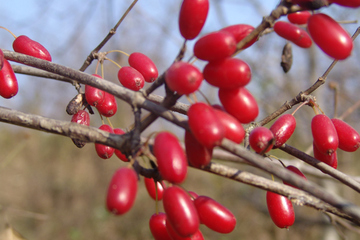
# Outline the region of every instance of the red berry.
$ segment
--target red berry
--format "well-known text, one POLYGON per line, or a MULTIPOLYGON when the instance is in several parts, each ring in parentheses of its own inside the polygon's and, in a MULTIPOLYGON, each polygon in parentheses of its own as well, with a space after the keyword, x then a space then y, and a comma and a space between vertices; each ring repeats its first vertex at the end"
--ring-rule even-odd
MULTIPOLYGON (((105 91, 98 89, 89 85, 85 85, 85 96, 87 103, 91 105, 91 106, 95 106, 95 107, 103 102, 105 97, 105 91)), ((100 78, 102 77, 96 74, 91 74, 96 77, 100 78)))
POLYGON ((112 94, 105 92, 104 98, 103 102, 97 104, 96 108, 97 108, 100 114, 106 117, 110 117, 116 114, 117 110, 117 103, 115 98, 112 94))
POLYGON ((3 52, 0 48, 0 71, 2 69, 4 62, 4 57, 3 52))
POLYGON ((229 210, 213 199, 205 196, 198 196, 194 201, 195 206, 197 210, 201 223, 205 225, 212 230, 221 233, 229 233, 233 231, 236 225, 236 219, 234 215, 229 210))
POLYGON ((291 201, 287 198, 281 195, 271 192, 267 191, 266 197, 267 205, 270 216, 277 227, 282 228, 288 228, 293 225, 293 224, 295 220, 295 215, 293 207, 291 201))
POLYGON ((213 108, 207 104, 199 102, 191 105, 188 111, 188 120, 189 126, 193 135, 200 144, 209 149, 212 149, 213 147, 221 144, 221 142, 225 135, 225 130, 221 122, 217 116, 213 108))
POLYGON ((158 71, 156 66, 152 60, 150 58, 143 54, 138 52, 131 53, 128 59, 129 65, 134 68, 141 73, 144 78, 145 81, 150 83, 155 81, 157 79, 158 75, 158 71))
POLYGON ((245 137, 245 131, 243 127, 239 121, 234 117, 223 110, 218 109, 214 105, 214 110, 223 126, 224 126, 225 132, 225 138, 226 138, 238 144, 242 142, 245 137))
MULTIPOLYGON (((234 37, 237 43, 238 43, 253 31, 254 29, 255 28, 250 25, 244 24, 235 24, 237 25, 232 25, 224 28, 219 31, 226 31, 232 34, 234 37)), ((245 49, 251 46, 251 45, 257 41, 257 37, 256 37, 253 39, 242 48, 243 49, 245 49)))
POLYGON ((172 240, 204 240, 204 238, 200 230, 196 230, 198 231, 189 237, 183 237, 178 234, 171 225, 167 219, 166 223, 166 227, 167 231, 171 237, 172 240))
POLYGON ((155 138, 153 147, 154 154, 157 159, 158 167, 160 173, 163 179, 168 181, 172 183, 176 183, 178 184, 184 181, 186 177, 187 173, 187 162, 185 154, 176 136, 169 132, 162 132, 157 134, 155 138))
POLYGON ((314 143, 313 144, 313 148, 314 158, 315 158, 320 161, 323 162, 336 169, 338 164, 337 156, 337 152, 336 151, 331 153, 332 154, 325 154, 320 151, 314 143))
POLYGON ((352 152, 356 151, 359 148, 360 144, 360 136, 357 131, 348 124, 345 122, 339 119, 331 119, 332 122, 336 130, 339 140, 339 148, 345 151, 352 152))
POLYGON ((334 3, 339 5, 342 6, 354 8, 356 8, 360 6, 360 0, 328 0, 330 3, 334 3))
POLYGON ((300 47, 305 48, 309 48, 312 44, 311 38, 305 30, 291 23, 286 22, 282 21, 277 21, 274 25, 274 31, 280 36, 292 42, 300 47))
POLYGON ((347 32, 334 20, 330 17, 322 13, 318 13, 311 16, 308 21, 308 30, 314 42, 328 55, 333 58, 341 60, 346 59, 351 53, 353 46, 353 42, 351 38, 347 32))
POLYGON ((146 178, 145 176, 144 180, 147 191, 152 199, 156 200, 156 199, 160 201, 163 197, 163 193, 164 189, 163 186, 165 186, 163 181, 162 183, 158 182, 155 183, 154 179, 152 178, 146 178), (155 185, 156 183, 156 187, 155 189, 155 185), (156 197, 157 194, 157 199, 156 197))
POLYGON ((187 131, 185 131, 185 147, 187 159, 191 166, 198 168, 200 168, 209 164, 212 158, 212 149, 209 149, 204 146, 198 142, 191 132, 187 131))
POLYGON ((260 126, 262 127, 257 127, 250 132, 249 139, 249 143, 251 147, 255 152, 260 153, 262 152, 265 153, 271 150, 273 146, 273 143, 274 135, 268 128, 260 126))
POLYGON ((132 67, 128 66, 123 66, 118 72, 118 78, 120 82, 124 87, 134 91, 137 91, 143 88, 145 81, 144 77, 143 76, 139 71, 132 67))
POLYGON ((156 213, 152 215, 149 221, 149 226, 152 234, 155 240, 172 240, 172 239, 167 231, 166 226, 166 214, 161 212, 160 211, 157 215, 156 213))
MULTIPOLYGON (((109 146, 103 145, 104 144, 95 143, 95 149, 99 157, 103 159, 107 159, 111 157, 113 154, 115 150, 115 149, 109 146)), ((100 130, 106 131, 110 133, 114 133, 113 129, 108 125, 104 124, 99 127, 100 130)))
POLYGON ((179 187, 174 185, 165 189, 163 197, 163 204, 167 219, 176 232, 182 237, 189 237, 197 232, 199 228, 199 218, 195 207, 193 202, 190 197, 186 191, 179 187))
POLYGON ((179 18, 179 26, 181 35, 186 39, 191 40, 198 36, 206 20, 209 8, 209 0, 183 0, 180 11, 179 18))
POLYGON ((88 126, 90 125, 90 117, 88 112, 84 110, 79 110, 77 113, 72 116, 71 122, 72 122, 88 126))
POLYGON ((173 91, 179 94, 183 95, 183 94, 187 95, 196 91, 197 91, 200 86, 203 79, 202 73, 194 66, 190 63, 184 62, 179 61, 172 64, 165 74, 165 81, 168 87, 173 91))
POLYGON ((309 17, 312 15, 311 12, 307 11, 298 11, 300 12, 291 13, 286 16, 291 23, 300 25, 308 23, 307 22, 309 17))
POLYGON ((237 119, 241 123, 246 124, 252 122, 258 116, 259 110, 256 100, 246 88, 242 87, 237 89, 219 89, 218 95, 221 102, 226 111, 237 119))
MULTIPOLYGON (((307 179, 303 173, 296 167, 291 165, 290 165, 285 168, 292 172, 298 175, 306 180, 307 180, 307 179)), ((295 188, 297 188, 297 187, 290 184, 284 181, 283 181, 285 185, 291 186, 295 188)))
POLYGON ((124 167, 117 170, 113 176, 110 182, 108 189, 106 203, 107 209, 111 212, 116 215, 120 215, 128 212, 133 205, 135 201, 137 190, 137 185, 138 177, 135 171, 131 168, 124 167))
POLYGON ((224 31, 220 31, 216 32, 212 32, 198 39, 194 46, 194 54, 197 58, 202 60, 211 61, 220 60, 231 56, 235 52, 236 48, 236 41, 234 37, 231 33, 224 31))
POLYGON ((16 38, 13 43, 13 47, 14 51, 20 53, 28 55, 45 60, 51 61, 52 59, 50 54, 45 47, 44 47, 39 43, 33 40, 26 36, 22 35, 16 38))
POLYGON ((339 142, 337 133, 335 128, 330 118, 323 114, 319 114, 315 116, 314 116, 311 123, 311 128, 314 141, 314 143, 320 152, 321 152, 326 155, 327 154, 329 155, 337 150, 339 142))
MULTIPOLYGON (((129 160, 120 150, 116 149, 115 150, 114 152, 117 157, 121 160, 125 162, 129 162, 129 160)), ((121 129, 119 128, 114 128, 116 129, 113 129, 115 134, 118 134, 121 135, 126 133, 121 129)))
POLYGON ((1 70, 0 71, 0 96, 7 99, 11 98, 17 94, 18 92, 18 83, 14 72, 9 62, 4 58, 3 61, 3 66, 1 70))
POLYGON ((271 125, 270 130, 273 133, 275 141, 274 144, 275 147, 279 147, 281 146, 290 138, 294 131, 296 127, 296 120, 294 116, 290 114, 285 114, 281 116, 271 125))
POLYGON ((251 70, 247 63, 239 59, 235 58, 225 58, 225 59, 208 63, 203 70, 203 74, 206 81, 210 84, 216 87, 221 88, 232 89, 242 87, 249 83, 251 79, 251 70))

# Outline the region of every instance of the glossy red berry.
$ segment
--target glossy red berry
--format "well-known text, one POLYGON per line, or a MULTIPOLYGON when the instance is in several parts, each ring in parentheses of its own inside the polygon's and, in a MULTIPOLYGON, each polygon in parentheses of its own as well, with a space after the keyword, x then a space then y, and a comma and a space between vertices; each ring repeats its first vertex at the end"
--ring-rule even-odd
MULTIPOLYGON (((95 107, 103 102, 105 98, 105 91, 98 89, 89 85, 85 85, 85 96, 87 103, 91 105, 91 106, 95 106, 95 107)), ((100 78, 102 77, 96 74, 93 74, 93 76, 100 78)))
POLYGON ((179 187, 174 185, 165 189, 163 197, 163 204, 167 219, 176 232, 182 237, 189 237, 194 234, 199 230, 199 218, 194 204, 190 197, 186 191, 179 187))
POLYGON ((156 200, 156 199, 160 201, 163 197, 164 187, 162 186, 165 186, 163 181, 162 183, 158 182, 155 183, 155 182, 153 178, 146 178, 145 176, 144 181, 145 185, 148 193, 152 199, 156 200), (155 189, 155 185, 156 183, 156 187, 155 189))
POLYGON ((156 213, 152 215, 149 221, 149 226, 152 234, 155 240, 172 240, 172 239, 167 231, 166 226, 166 214, 161 212, 157 213, 159 214, 156 213))
POLYGON ((208 63, 205 67, 203 71, 203 75, 206 81, 210 84, 216 87, 220 88, 229 89, 233 89, 245 86, 250 82, 251 78, 251 70, 248 64, 240 59, 234 58, 225 58, 225 59, 208 63))
POLYGON ((194 55, 199 59, 209 61, 215 61, 223 59, 231 56, 235 52, 236 48, 236 41, 233 35, 226 31, 218 31, 216 32, 212 32, 198 39, 194 46, 194 55))
POLYGON ((274 135, 273 134, 268 128, 260 126, 261 127, 257 127, 250 132, 249 139, 249 143, 251 147, 255 152, 260 153, 265 153, 271 150, 273 146, 274 135))
POLYGON ((198 142, 191 132, 187 131, 185 131, 185 140, 184 138, 185 144, 186 156, 188 161, 191 166, 198 168, 200 168, 209 164, 212 158, 212 149, 209 149, 204 146, 198 142))
POLYGON ((130 66, 123 66, 118 72, 118 78, 120 82, 124 87, 134 91, 138 91, 144 87, 145 81, 144 77, 143 76, 139 71, 134 68, 130 66))
POLYGON ((289 199, 281 195, 271 192, 267 191, 266 198, 268 210, 271 218, 277 227, 282 228, 288 228, 293 225, 293 224, 295 220, 295 215, 292 203, 289 199))
POLYGON ((245 136, 245 131, 243 127, 239 121, 234 117, 223 110, 217 109, 219 108, 214 107, 214 110, 223 126, 224 126, 225 132, 225 138, 226 138, 234 142, 239 144, 240 143, 244 140, 245 136))
MULTIPOLYGON (((248 35, 254 30, 254 27, 250 25, 244 24, 235 24, 237 25, 232 25, 224 28, 219 31, 226 31, 232 34, 234 37, 237 43, 238 43, 248 35)), ((257 37, 256 37, 253 39, 242 48, 243 49, 245 49, 249 47, 257 41, 257 37)))
POLYGON ((327 154, 329 155, 337 150, 339 142, 337 133, 335 128, 330 118, 323 114, 319 114, 315 116, 314 116, 311 122, 311 128, 314 141, 314 143, 317 147, 319 151, 326 155, 327 154))
POLYGON ((332 154, 325 154, 320 151, 314 143, 313 144, 313 148, 314 158, 315 158, 320 161, 323 162, 336 169, 338 164, 337 156, 337 152, 336 151, 331 153, 332 154))
POLYGON ((205 225, 212 230, 221 233, 229 233, 233 231, 236 225, 236 219, 230 210, 226 208, 222 205, 213 199, 206 196, 198 196, 194 201, 195 206, 199 215, 201 223, 205 225))
POLYGON ((187 174, 187 166, 188 166, 186 157, 184 151, 181 146, 176 136, 169 132, 162 132, 157 134, 155 138, 153 148, 154 154, 157 159, 158 167, 160 173, 163 179, 176 184, 182 183, 185 179, 187 174))
POLYGON ((339 148, 345 151, 352 152, 356 151, 359 148, 360 144, 360 136, 358 132, 348 124, 345 122, 339 119, 331 119, 332 122, 336 130, 339 140, 339 148))
MULTIPOLYGON (((99 157, 103 159, 107 159, 111 157, 113 154, 115 150, 115 149, 109 146, 103 145, 104 144, 95 143, 95 149, 99 157)), ((113 129, 108 125, 104 124, 100 126, 99 129, 110 133, 114 133, 113 129)))
POLYGON ((107 209, 111 212, 116 215, 120 215, 125 213, 129 211, 133 205, 135 201, 137 192, 137 185, 138 177, 135 171, 131 168, 124 167, 117 170, 113 176, 111 180, 109 185, 107 194, 106 203, 107 209))
POLYGON ((72 122, 88 126, 90 125, 90 117, 88 112, 84 110, 80 110, 72 116, 71 122, 72 122))
POLYGON ((311 12, 307 11, 298 11, 300 12, 291 13, 287 15, 288 20, 292 23, 295 24, 302 25, 307 23, 309 17, 312 15, 311 12))
MULTIPOLYGON (((303 173, 296 167, 291 165, 290 165, 286 167, 286 169, 298 175, 306 180, 307 180, 307 179, 303 173)), ((292 186, 292 187, 297 188, 297 187, 290 184, 284 181, 283 181, 285 185, 292 186)))
POLYGON ((199 228, 199 230, 198 230, 192 235, 188 237, 183 237, 179 235, 171 225, 167 219, 166 223, 166 227, 167 231, 171 237, 172 240, 204 240, 204 238, 199 228))
POLYGON ((158 75, 158 71, 156 66, 152 60, 150 58, 143 54, 138 52, 131 53, 128 59, 129 65, 134 68, 141 73, 144 78, 145 81, 150 83, 155 81, 157 79, 158 75))
POLYGON ((44 46, 37 42, 24 35, 20 35, 15 39, 13 43, 13 47, 14 51, 20 53, 28 55, 45 60, 51 61, 52 59, 50 54, 44 46))
POLYGON ((320 13, 318 13, 311 16, 308 20, 308 30, 313 40, 319 47, 324 52, 331 57, 335 59, 342 60, 347 58, 351 53, 353 46, 353 42, 350 36, 337 22, 327 15, 320 13))
POLYGON ((290 138, 294 131, 296 127, 296 120, 294 116, 290 114, 285 114, 281 116, 271 125, 270 130, 273 133, 275 142, 274 143, 274 147, 279 147, 281 146, 290 138))
POLYGON ((308 48, 312 46, 312 41, 310 37, 307 32, 303 29, 291 23, 282 21, 277 21, 274 25, 274 30, 279 36, 292 42, 300 47, 304 48, 308 48))
POLYGON ((342 6, 354 8, 356 8, 360 6, 360 0, 328 0, 330 3, 334 3, 339 5, 342 6))
POLYGON ((179 27, 181 35, 186 39, 190 40, 196 38, 200 32, 205 23, 208 14, 209 6, 209 0, 183 0, 180 11, 179 18, 179 27))
POLYGON ((189 126, 193 135, 199 143, 206 147, 206 148, 211 149, 215 146, 221 145, 221 142, 225 135, 225 129, 220 121, 217 116, 213 108, 207 104, 199 102, 191 105, 188 111, 188 120, 189 126))
POLYGON ((3 53, 3 52, 0 48, 0 70, 2 69, 4 62, 4 58, 5 60, 3 53))
POLYGON ((105 94, 103 102, 97 104, 96 108, 97 108, 100 114, 106 117, 110 117, 116 114, 117 110, 117 103, 115 98, 112 94, 105 92, 105 94))
MULTIPOLYGON (((121 152, 121 151, 117 149, 116 148, 114 152, 117 157, 121 160, 125 162, 129 162, 129 160, 126 156, 126 155, 121 152)), ((114 128, 116 129, 113 129, 115 134, 118 134, 121 135, 126 133, 121 129, 119 128, 114 128)))
POLYGON ((191 64, 186 62, 179 61, 172 64, 165 74, 165 81, 167 85, 172 91, 176 92, 181 95, 187 95, 196 91, 197 91, 201 84, 203 79, 203 75, 196 67, 191 64))
POLYGON ((14 72, 10 64, 7 59, 3 58, 3 66, 1 70, 0 71, 0 96, 7 99, 14 97, 18 92, 18 83, 14 72))
POLYGON ((258 116, 259 110, 256 100, 246 88, 242 87, 237 89, 219 89, 218 95, 221 102, 226 111, 237 119, 241 123, 246 124, 252 122, 258 116))

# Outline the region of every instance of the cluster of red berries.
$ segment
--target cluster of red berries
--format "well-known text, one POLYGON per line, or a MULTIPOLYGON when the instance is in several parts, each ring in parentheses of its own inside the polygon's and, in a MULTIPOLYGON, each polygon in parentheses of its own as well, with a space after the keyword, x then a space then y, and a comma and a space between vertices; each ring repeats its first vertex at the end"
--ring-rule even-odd
MULTIPOLYGON (((18 83, 16 77, 12 68, 10 64, 7 59, 5 59, 2 51, 0 48, 0 96, 7 99, 14 97, 18 92, 18 83)), ((12 45, 15 52, 16 52, 39 58, 45 60, 51 61, 52 59, 50 54, 44 46, 37 42, 24 35, 19 36, 17 37, 13 34, 6 28, 0 27, 10 32, 15 38, 12 45)))
MULTIPOLYGON (((289 22, 281 21, 276 22, 273 27, 274 31, 280 36, 303 48, 309 48, 312 44, 312 39, 322 51, 332 58, 342 60, 350 56, 353 48, 353 42, 349 34, 334 20, 328 15, 321 13, 312 14, 308 11, 298 12, 289 14, 288 17, 289 22), (300 27, 299 25, 307 25, 307 31, 300 27)), ((351 5, 345 5, 347 1, 333 1, 333 2, 341 5, 350 6, 351 5)), ((298 4, 302 4, 299 2, 310 2, 308 1, 292 1, 298 4)), ((360 3, 354 3, 352 7, 358 7, 360 3)))

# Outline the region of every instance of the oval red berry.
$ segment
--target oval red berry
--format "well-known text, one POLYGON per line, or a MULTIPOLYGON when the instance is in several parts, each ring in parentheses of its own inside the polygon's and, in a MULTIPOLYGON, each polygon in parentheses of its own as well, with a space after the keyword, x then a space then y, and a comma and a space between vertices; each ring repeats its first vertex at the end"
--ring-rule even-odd
POLYGON ((222 205, 213 199, 205 196, 198 196, 194 201, 195 206, 199 215, 201 223, 205 225, 212 230, 221 233, 229 233, 233 231, 236 225, 236 219, 230 210, 226 208, 222 205))
POLYGON ((259 111, 258 105, 255 99, 247 89, 243 87, 236 89, 219 89, 218 95, 221 102, 226 111, 237 119, 241 123, 246 124, 251 122, 255 120, 258 115, 259 111))
POLYGON ((260 126, 261 127, 257 127, 250 132, 249 139, 249 143, 251 147, 255 152, 260 153, 265 153, 271 150, 273 146, 273 142, 274 136, 273 134, 268 128, 260 126))
POLYGON ((18 84, 17 79, 13 70, 10 64, 7 59, 3 58, 3 66, 1 70, 0 71, 0 96, 7 99, 14 97, 18 92, 18 84))
POLYGON ((231 89, 242 87, 246 85, 250 82, 251 78, 251 70, 248 64, 240 59, 234 58, 225 58, 225 59, 218 61, 213 62, 209 62, 205 67, 203 73, 205 80, 210 84, 218 88, 231 89))
POLYGON ((183 0, 180 11, 179 18, 179 27, 181 35, 186 39, 190 40, 196 38, 200 32, 204 25, 208 14, 209 6, 209 0, 183 0))
POLYGON ((339 142, 337 133, 335 128, 330 118, 323 114, 319 114, 315 116, 314 116, 311 122, 311 128, 314 141, 314 143, 319 151, 326 155, 327 154, 329 155, 337 150, 339 142))
POLYGON ((274 30, 277 34, 285 39, 286 39, 303 48, 307 48, 311 47, 312 43, 311 39, 307 32, 303 29, 291 23, 286 22, 282 21, 279 21, 274 24, 274 30))
POLYGON ((50 54, 46 48, 39 43, 35 41, 24 35, 20 35, 15 39, 13 43, 13 47, 14 51, 20 53, 24 54, 38 58, 45 60, 51 61, 52 59, 50 54))
POLYGON ((150 58, 143 54, 138 52, 131 53, 128 59, 129 65, 134 68, 141 73, 144 78, 145 81, 150 83, 155 81, 157 79, 158 75, 158 71, 156 66, 152 60, 150 58))
POLYGON ((274 145, 275 147, 279 147, 281 146, 290 138, 294 131, 296 127, 296 120, 294 116, 290 114, 285 114, 281 116, 271 125, 270 130, 273 133, 275 142, 274 141, 274 145))
POLYGON ((235 52, 236 48, 236 41, 234 37, 231 33, 224 31, 219 31, 217 32, 212 32, 198 39, 194 46, 194 55, 201 60, 212 61, 220 60, 231 56, 235 52))
POLYGON ((181 146, 176 136, 169 132, 162 132, 157 134, 155 138, 153 147, 154 154, 157 159, 158 167, 160 173, 163 179, 176 184, 182 183, 185 179, 187 174, 187 160, 184 151, 181 146))
POLYGON ((109 185, 107 194, 106 203, 107 209, 111 212, 116 215, 120 215, 125 213, 129 211, 135 202, 137 190, 137 185, 138 177, 136 173, 133 169, 124 167, 117 170, 113 176, 111 180, 109 185))
POLYGON ((196 233, 199 229, 199 219, 197 211, 193 202, 190 197, 188 193, 181 188, 177 186, 173 186, 165 189, 163 197, 163 206, 169 222, 174 229, 176 233, 183 237, 188 237, 196 233))
POLYGON ((143 88, 145 83, 145 80, 143 76, 139 71, 132 67, 128 66, 123 66, 118 72, 118 78, 120 82, 124 87, 134 91, 137 91, 143 88))
POLYGON ((203 75, 196 67, 189 63, 180 61, 172 64, 165 74, 165 81, 167 85, 172 91, 176 92, 181 95, 187 95, 196 91, 197 91, 201 84, 203 79, 203 75))
POLYGON ((271 218, 277 227, 282 228, 288 228, 293 225, 293 224, 295 220, 295 215, 293 207, 291 201, 287 198, 281 195, 271 192, 267 191, 266 198, 268 210, 271 218))
POLYGON ((318 13, 311 16, 308 21, 308 30, 313 40, 326 54, 335 59, 341 60, 345 59, 350 56, 353 46, 353 42, 350 36, 337 22, 327 15, 320 13, 318 13))
POLYGON ((348 124, 345 122, 339 119, 331 119, 332 122, 336 130, 339 140, 339 148, 345 151, 352 152, 356 151, 359 148, 360 144, 360 136, 358 132, 348 124))
POLYGON ((221 142, 225 135, 225 130, 222 124, 218 118, 213 108, 207 104, 199 102, 191 105, 188 111, 188 120, 189 126, 193 135, 199 143, 206 147, 206 148, 211 149, 215 146, 220 145, 221 142))

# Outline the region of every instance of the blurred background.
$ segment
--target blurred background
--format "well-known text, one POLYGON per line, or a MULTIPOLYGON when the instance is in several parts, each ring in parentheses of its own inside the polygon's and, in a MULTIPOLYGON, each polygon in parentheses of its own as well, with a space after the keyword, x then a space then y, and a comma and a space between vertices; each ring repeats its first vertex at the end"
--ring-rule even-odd
MULTIPOLYGON (((105 196, 110 178, 117 168, 126 165, 115 157, 104 161, 98 157, 92 143, 81 149, 76 148, 70 139, 6 124, 0 122, 0 238, 6 222, 28 239, 78 240, 83 239, 130 240, 153 239, 148 226, 149 217, 155 212, 155 202, 147 195, 142 178, 134 207, 126 215, 115 217, 105 210, 105 196)), ((26 35, 45 46, 53 56, 53 62, 79 69, 88 55, 102 40, 133 1, 60 0, 1 1, 2 8, 0 25, 9 29, 17 35, 26 35)), ((357 232, 329 222, 328 216, 311 208, 296 206, 296 222, 289 230, 278 229, 271 220, 267 211, 264 191, 227 179, 189 168, 188 178, 183 186, 187 189, 214 198, 232 211, 238 219, 237 227, 232 233, 225 235, 215 233, 201 226, 205 239, 309 239, 359 239, 357 232)), ((253 93, 260 107, 259 121, 315 82, 325 71, 332 61, 314 45, 306 50, 293 46, 293 68, 285 75, 280 66, 282 48, 287 41, 270 32, 251 47, 237 55, 252 67, 252 82, 246 87, 253 93)), ((115 35, 101 51, 118 49, 128 53, 141 52, 150 57, 156 64, 161 74, 175 58, 183 42, 177 23, 181 0, 149 0, 139 1, 120 26, 115 35)), ((11 100, 0 99, 1 106, 70 122, 71 117, 65 113, 66 104, 77 94, 75 88, 70 84, 47 79, 17 75, 20 93, 11 100)), ((356 40, 352 56, 347 60, 339 62, 328 78, 326 84, 314 93, 321 107, 329 117, 339 116, 359 100, 359 40, 356 40), (338 86, 338 112, 334 113, 334 91, 328 87, 330 82, 338 86)), ((211 0, 209 15, 201 35, 233 24, 244 23, 256 26, 278 4, 277 0, 211 0)), ((310 121, 314 114, 311 108, 304 107, 296 113, 297 129, 288 143, 306 152, 312 144, 310 121)), ((305 173, 309 179, 359 205, 359 194, 337 182, 305 173)), ((359 153, 346 153, 338 150, 339 169, 349 175, 360 176, 359 153)), ((336 5, 320 10, 338 20, 359 20, 359 10, 343 8, 336 5)), ((114 127, 125 128, 133 121, 131 108, 118 100, 118 113, 111 119, 114 127)), ((145 131, 143 136, 148 136, 151 132, 170 129, 183 139, 183 131, 160 119, 145 131)), ((117 76, 118 67, 109 62, 105 62, 105 79, 118 83, 117 76)), ((205 83, 200 87, 212 103, 218 103, 217 90, 205 83)), ((2 49, 12 49, 13 36, 1 29, 0 40, 2 49)), ((345 120, 360 132, 360 112, 357 108, 345 120)), ((271 179, 268 175, 246 165, 227 164, 271 179)), ((115 53, 107 55, 121 65, 127 65, 127 56, 115 53)), ((288 160, 292 158, 278 150, 271 150, 271 154, 288 160)), ((101 124, 99 116, 93 114, 90 125, 97 127, 101 124)), ((359 24, 343 24, 344 28, 352 34, 359 24)), ((189 41, 185 59, 190 58, 194 41, 189 41)), ((85 72, 94 73, 96 64, 95 60, 85 72)), ((205 64, 199 61, 195 64, 201 69, 205 64)), ((186 98, 180 98, 181 102, 188 103, 186 98)), ((156 94, 164 94, 159 89, 156 94)))

